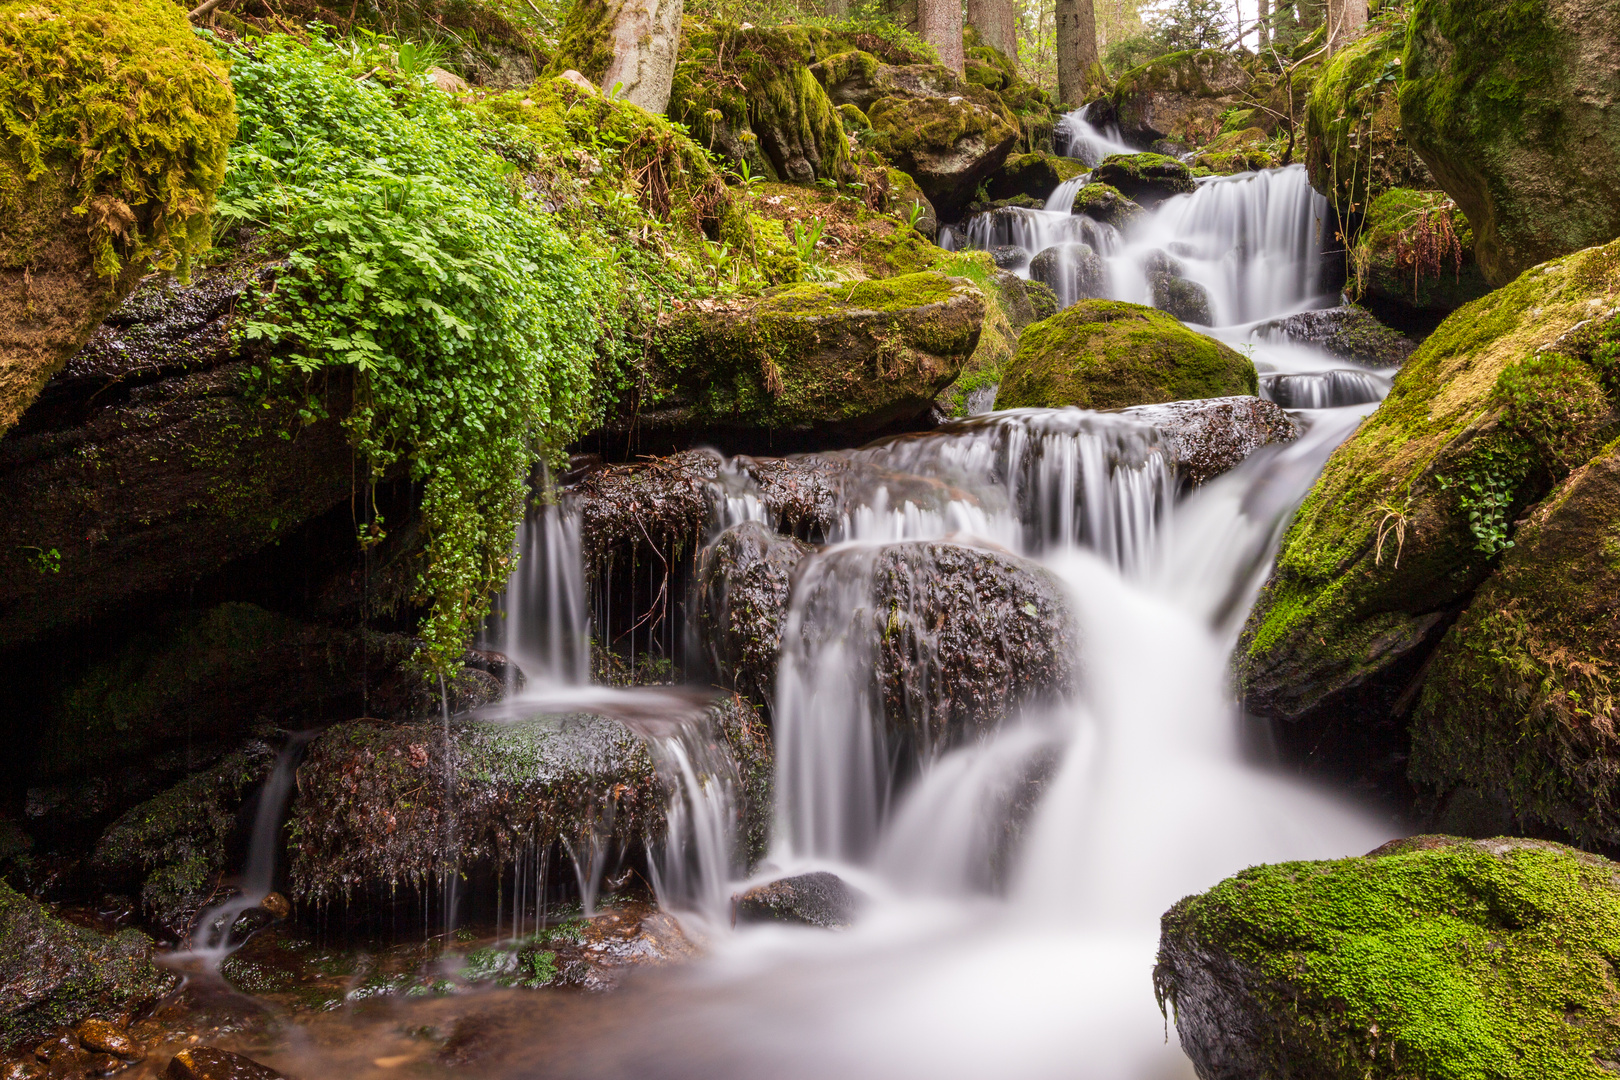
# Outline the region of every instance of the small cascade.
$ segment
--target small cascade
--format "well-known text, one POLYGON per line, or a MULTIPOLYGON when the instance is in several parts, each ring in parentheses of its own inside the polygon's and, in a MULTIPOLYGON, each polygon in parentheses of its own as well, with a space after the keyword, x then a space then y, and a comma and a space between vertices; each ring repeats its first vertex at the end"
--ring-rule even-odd
MULTIPOLYGON (((482 638, 483 643, 511 658, 527 679, 560 685, 582 685, 589 682, 590 622, 582 556, 579 513, 566 495, 559 494, 541 469, 525 518, 518 528, 514 568, 505 590, 496 598, 482 638)), ((509 681, 515 680, 515 670, 509 666, 509 681)), ((518 688, 514 682, 508 686, 509 694, 518 688)))
POLYGON ((1093 168, 1110 154, 1132 154, 1138 151, 1124 142, 1117 124, 1109 123, 1099 128, 1090 117, 1099 103, 1094 102, 1065 115, 1058 120, 1053 133, 1054 152, 1059 156, 1074 158, 1093 168))
POLYGON ((246 940, 237 929, 238 920, 246 912, 258 907, 274 889, 281 827, 294 784, 296 767, 306 745, 318 732, 289 733, 259 794, 245 863, 236 895, 202 913, 193 932, 189 953, 203 960, 208 967, 215 967, 246 940))
POLYGON ((657 767, 671 794, 666 805, 667 838, 652 860, 653 885, 661 905, 669 910, 692 912, 712 926, 724 925, 729 912, 730 884, 740 867, 736 851, 734 827, 739 783, 736 765, 712 730, 713 725, 707 714, 675 719, 664 731, 646 734, 657 767))
POLYGON ((1351 406, 1380 401, 1388 393, 1388 380, 1370 372, 1358 369, 1336 369, 1323 372, 1266 373, 1260 376, 1261 395, 1287 409, 1321 409, 1351 406))

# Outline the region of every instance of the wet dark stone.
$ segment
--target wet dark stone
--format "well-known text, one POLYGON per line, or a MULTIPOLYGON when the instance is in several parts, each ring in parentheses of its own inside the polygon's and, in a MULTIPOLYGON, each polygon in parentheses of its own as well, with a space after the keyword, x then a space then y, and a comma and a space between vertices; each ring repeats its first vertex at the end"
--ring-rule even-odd
POLYGON ((1021 331, 1030 324, 1043 320, 1055 314, 1058 309, 1057 298, 1050 288, 1043 283, 1022 278, 1009 271, 999 270, 992 277, 1000 290, 1010 324, 1015 331, 1021 331))
POLYGON ((1077 242, 1069 242, 1051 246, 1036 254, 1029 264, 1030 277, 1048 287, 1063 303, 1071 303, 1076 300, 1102 297, 1106 291, 1107 276, 1103 261, 1089 245, 1077 242))
POLYGON ((842 929, 852 924, 866 897, 836 875, 822 871, 781 879, 751 888, 733 898, 734 918, 739 923, 779 922, 799 924, 828 929, 842 929))
POLYGON ((200 1046, 181 1050, 171 1061, 164 1074, 165 1080, 288 1080, 284 1075, 243 1055, 209 1046, 200 1046))
POLYGON ((1293 441, 1301 434, 1298 424, 1278 405, 1256 397, 1237 396, 1139 406, 1123 410, 1123 414, 1154 425, 1159 432, 1183 482, 1200 485, 1236 466, 1264 444, 1293 441))
POLYGON ((746 522, 726 529, 699 556, 697 625, 709 666, 717 682, 749 697, 760 706, 771 704, 782 622, 786 613, 793 570, 811 549, 807 543, 781 536, 759 522, 746 522))
POLYGON ((1393 367, 1404 363, 1417 347, 1415 342, 1377 320, 1371 313, 1356 305, 1345 306, 1308 311, 1269 321, 1256 327, 1255 333, 1263 338, 1315 345, 1340 358, 1371 367, 1393 367))
POLYGON ((1016 270, 1028 265, 1030 258, 1029 253, 1022 248, 1012 245, 1000 245, 991 250, 991 257, 998 269, 1011 270, 1016 270))
POLYGON ((1203 286, 1180 277, 1165 273, 1150 274, 1153 296, 1153 305, 1183 322, 1207 326, 1212 324, 1209 297, 1203 286))

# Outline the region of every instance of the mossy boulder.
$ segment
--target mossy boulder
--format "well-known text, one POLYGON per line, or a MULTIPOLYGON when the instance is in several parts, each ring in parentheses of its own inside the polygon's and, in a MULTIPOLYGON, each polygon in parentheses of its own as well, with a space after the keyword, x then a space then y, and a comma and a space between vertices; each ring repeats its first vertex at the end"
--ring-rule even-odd
POLYGON ((178 975, 153 963, 153 941, 141 932, 129 929, 111 937, 65 922, 47 908, 0 882, 0 995, 0 1045, 11 1046, 42 1038, 60 1027, 71 1026, 88 1017, 140 1009, 173 990, 179 983, 178 975))
POLYGON ((1142 207, 1110 184, 1094 181, 1083 186, 1076 195, 1071 212, 1123 229, 1141 217, 1143 211, 1142 207))
POLYGON ((1604 859, 1544 841, 1508 839, 1473 841, 1426 835, 1391 843, 1362 858, 1254 867, 1174 906, 1163 918, 1154 982, 1162 1004, 1173 1011, 1182 1047, 1204 1077, 1272 1076, 1359 1080, 1420 1076, 1601 1077, 1620 1037, 1620 1020, 1612 1006, 1620 990, 1612 959, 1620 942, 1620 868, 1604 859))
POLYGON ((1009 364, 996 403, 997 408, 1076 406, 1091 409, 1107 409, 1152 403, 1257 393, 1258 379, 1252 362, 1226 345, 1187 329, 1166 313, 1138 305, 1115 301, 1093 300, 1078 303, 1023 331, 1017 354, 1009 364))
POLYGON ((1134 145, 1148 145, 1161 140, 1174 141, 1189 149, 1201 146, 1220 133, 1223 113, 1235 105, 1254 79, 1235 57, 1218 49, 1175 52, 1164 55, 1121 74, 1115 85, 1111 103, 1122 135, 1134 145))
POLYGON ((1016 351, 1020 328, 1036 320, 1035 307, 1051 298, 1052 312, 1056 310, 1055 296, 1038 281, 1027 281, 1004 269, 996 273, 985 287, 988 303, 978 344, 956 379, 935 398, 934 414, 941 419, 959 418, 991 411, 1005 367, 1016 351))
POLYGON ((1232 131, 1224 131, 1204 145, 1190 161, 1191 166, 1204 168, 1215 174, 1224 175, 1274 168, 1276 162, 1267 148, 1270 137, 1264 128, 1256 126, 1232 131))
POLYGON ((1023 195, 1045 201, 1059 185, 1087 171, 1083 163, 1073 159, 1035 152, 1010 156, 987 182, 985 188, 990 199, 997 200, 1023 195))
POLYGON ((986 308, 985 295, 968 280, 929 271, 881 280, 828 284, 805 284, 780 288, 760 298, 681 314, 660 329, 657 347, 669 406, 683 411, 670 422, 706 427, 864 433, 927 410, 935 394, 954 379, 977 346, 986 308))
POLYGON ((1573 446, 1557 447, 1566 436, 1592 437, 1594 374, 1579 356, 1537 360, 1539 350, 1565 350, 1572 329, 1610 311, 1620 279, 1620 244, 1609 244, 1545 264, 1452 314, 1425 340, 1398 374, 1385 401, 1332 456, 1284 537, 1274 571, 1249 619, 1239 653, 1239 670, 1249 710, 1273 718, 1298 719, 1322 707, 1341 692, 1391 679, 1390 697, 1399 697, 1414 676, 1406 659, 1416 661, 1493 569, 1525 508, 1540 500, 1572 463, 1573 446), (1551 376, 1544 387, 1513 391, 1521 373, 1541 371, 1551 376))
MULTIPOLYGON (((619 719, 587 712, 496 721, 466 720, 399 726, 358 719, 331 727, 310 745, 298 772, 298 791, 292 807, 289 878, 293 898, 321 902, 349 898, 362 902, 386 898, 395 888, 424 889, 465 867, 482 866, 498 871, 511 866, 521 854, 564 845, 579 853, 595 846, 632 853, 664 836, 666 789, 645 740, 619 719)), ((762 842, 768 816, 769 742, 753 709, 739 698, 728 697, 713 705, 673 698, 664 704, 662 722, 690 721, 728 755, 737 774, 727 778, 738 795, 744 848, 762 842)))
POLYGON ((1392 188, 1377 196, 1367 209, 1351 252, 1349 290, 1368 306, 1392 321, 1427 329, 1454 310, 1490 291, 1475 257, 1474 234, 1459 206, 1442 191, 1392 188))
POLYGON ((1620 850, 1620 807, 1615 798, 1620 772, 1614 689, 1620 671, 1620 467, 1620 444, 1612 443, 1531 511, 1497 569, 1445 636, 1431 662, 1412 721, 1411 779, 1443 805, 1460 792, 1504 805, 1520 830, 1557 833, 1590 848, 1620 850))
POLYGON ((14 425, 47 381, 152 266, 187 267, 192 254, 209 246, 208 215, 223 177, 227 149, 236 132, 234 99, 224 66, 207 43, 196 37, 181 10, 165 0, 61 0, 48 6, 10 0, 0 7, 0 338, 0 433, 14 425))
POLYGON ((1149 207, 1174 195, 1190 193, 1196 190, 1197 186, 1187 165, 1174 158, 1158 154, 1145 153, 1130 155, 1110 155, 1092 172, 1093 182, 1111 186, 1127 198, 1149 207))
POLYGON ((1620 12, 1559 0, 1537 0, 1505 7, 1476 0, 1440 0, 1414 8, 1404 54, 1400 106, 1403 131, 1439 184, 1459 204, 1474 229, 1479 264, 1489 284, 1502 286, 1531 266, 1620 236, 1620 196, 1611 180, 1620 166, 1620 118, 1610 103, 1620 91, 1620 65, 1616 65, 1613 44, 1620 32, 1620 12))
POLYGON ((1398 91, 1406 29, 1404 21, 1358 39, 1335 53, 1313 84, 1304 117, 1305 158, 1313 188, 1327 195, 1342 219, 1365 213, 1376 198, 1391 188, 1428 188, 1434 186, 1427 167, 1408 144, 1402 132, 1398 91))

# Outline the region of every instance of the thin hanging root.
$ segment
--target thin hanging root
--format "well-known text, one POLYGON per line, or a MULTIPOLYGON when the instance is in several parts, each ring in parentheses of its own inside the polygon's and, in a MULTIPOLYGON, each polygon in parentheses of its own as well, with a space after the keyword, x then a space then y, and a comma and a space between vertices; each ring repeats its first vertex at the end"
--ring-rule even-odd
POLYGON ((1398 569, 1399 561, 1403 548, 1408 519, 1406 510, 1386 504, 1381 509, 1385 512, 1378 525, 1375 548, 1375 566, 1381 566, 1383 549, 1387 537, 1394 535, 1397 546, 1392 568, 1398 569))

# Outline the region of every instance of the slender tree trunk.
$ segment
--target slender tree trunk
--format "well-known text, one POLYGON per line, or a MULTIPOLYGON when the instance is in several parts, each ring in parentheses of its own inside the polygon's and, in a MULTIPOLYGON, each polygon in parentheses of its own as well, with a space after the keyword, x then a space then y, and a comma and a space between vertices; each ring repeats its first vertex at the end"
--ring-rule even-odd
POLYGON ((1017 45, 1017 22, 1013 0, 967 0, 967 21, 977 32, 982 43, 1000 51, 1016 64, 1018 60, 1017 45))
POLYGON ((825 13, 828 17, 838 19, 848 18, 849 12, 849 0, 826 0, 825 7, 825 13))
POLYGON ((1269 8, 1269 0, 1257 0, 1258 5, 1257 12, 1258 19, 1257 24, 1257 51, 1264 53, 1268 48, 1270 43, 1269 8))
POLYGON ((1066 104, 1076 107, 1083 104, 1095 86, 1098 61, 1094 6, 1092 0, 1057 0, 1055 13, 1056 27, 1056 62, 1059 98, 1066 104))
POLYGON ((1328 33, 1327 40, 1328 56, 1332 55, 1359 36, 1369 17, 1368 0, 1327 0, 1328 33))
POLYGON ((664 113, 670 96, 678 46, 684 0, 623 0, 615 13, 612 31, 614 55, 602 80, 603 91, 611 93, 618 85, 619 96, 653 113, 664 113))
POLYGON ((1243 17, 1242 4, 1241 0, 1234 0, 1236 39, 1235 43, 1237 47, 1241 49, 1243 40, 1245 33, 1243 26, 1243 17))
POLYGON ((919 0, 919 35, 938 50, 942 64, 960 76, 964 74, 963 19, 961 0, 919 0))
POLYGON ((1307 31, 1312 31, 1322 24, 1323 18, 1323 0, 1296 0, 1296 13, 1300 27, 1307 31))

